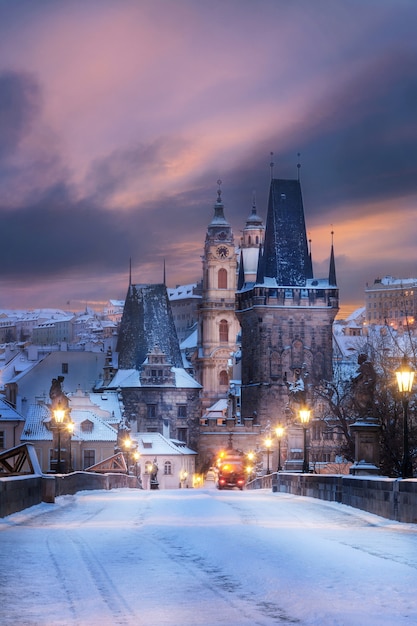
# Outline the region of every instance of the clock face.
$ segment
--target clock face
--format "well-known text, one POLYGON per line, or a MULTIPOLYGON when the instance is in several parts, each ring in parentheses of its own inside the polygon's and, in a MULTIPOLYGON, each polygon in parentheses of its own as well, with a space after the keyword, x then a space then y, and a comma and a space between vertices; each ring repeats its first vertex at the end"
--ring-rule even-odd
POLYGON ((224 259, 225 258, 229 255, 229 251, 227 247, 225 246, 219 246, 217 249, 217 254, 219 257, 224 259))

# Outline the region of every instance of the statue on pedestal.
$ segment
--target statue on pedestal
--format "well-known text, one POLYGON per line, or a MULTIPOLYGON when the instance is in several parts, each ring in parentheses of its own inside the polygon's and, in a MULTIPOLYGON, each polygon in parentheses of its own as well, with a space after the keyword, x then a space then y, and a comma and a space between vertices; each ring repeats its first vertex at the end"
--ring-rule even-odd
POLYGON ((376 374, 372 363, 368 360, 366 355, 362 353, 358 357, 358 364, 359 366, 357 375, 353 378, 352 382, 353 402, 359 417, 362 418, 374 418, 374 400, 376 380, 376 374))

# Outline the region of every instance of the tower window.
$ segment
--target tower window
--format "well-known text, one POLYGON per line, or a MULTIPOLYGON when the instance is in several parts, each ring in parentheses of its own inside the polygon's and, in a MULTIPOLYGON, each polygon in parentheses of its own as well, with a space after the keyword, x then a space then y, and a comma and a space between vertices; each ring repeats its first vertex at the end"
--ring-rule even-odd
POLYGON ((148 404, 147 407, 147 417, 150 418, 155 418, 156 416, 156 405, 154 404, 148 404))
POLYGON ((221 289, 227 289, 227 273, 226 269, 222 268, 218 271, 218 288, 221 289))
POLYGON ((228 342, 229 338, 228 337, 228 330, 229 332, 228 324, 227 320, 222 320, 220 321, 219 326, 219 341, 222 342, 228 342))
POLYGON ((177 417, 180 418, 186 418, 187 416, 187 406, 185 405, 178 405, 177 410, 177 417))
POLYGON ((227 372, 226 370, 222 370, 219 375, 219 382, 220 386, 228 386, 229 381, 227 372))

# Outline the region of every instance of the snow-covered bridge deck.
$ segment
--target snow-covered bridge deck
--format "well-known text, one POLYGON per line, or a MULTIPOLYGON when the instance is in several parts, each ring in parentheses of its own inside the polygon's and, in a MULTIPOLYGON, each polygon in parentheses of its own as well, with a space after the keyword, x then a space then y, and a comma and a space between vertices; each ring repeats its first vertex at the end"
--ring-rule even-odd
POLYGON ((274 624, 298 624, 302 626, 407 626, 417 623, 417 525, 397 523, 344 505, 263 490, 226 492, 210 488, 198 490, 146 491, 131 489, 83 492, 57 498, 55 504, 43 503, 0 520, 0 547, 3 563, 10 563, 9 574, 3 566, 1 622, 3 626, 40 625, 115 626, 270 626, 274 624))

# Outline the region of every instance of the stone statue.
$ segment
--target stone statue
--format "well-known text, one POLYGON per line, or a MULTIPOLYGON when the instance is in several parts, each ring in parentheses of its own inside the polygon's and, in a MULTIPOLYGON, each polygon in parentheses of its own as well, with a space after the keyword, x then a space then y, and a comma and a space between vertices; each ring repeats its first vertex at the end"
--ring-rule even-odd
POLYGON ((155 457, 152 465, 151 476, 151 481, 156 482, 157 482, 158 466, 156 458, 155 457))
POLYGON ((366 355, 362 353, 358 357, 358 374, 352 379, 352 388, 354 405, 360 417, 374 417, 374 397, 376 381, 376 374, 372 363, 368 360, 366 355))
POLYGON ((286 371, 284 377, 284 381, 287 386, 289 394, 290 399, 300 404, 306 404, 306 390, 303 378, 302 377, 301 369, 297 368, 294 371, 294 380, 291 382, 288 381, 286 371))
POLYGON ((64 376, 58 376, 58 378, 53 378, 49 394, 49 396, 52 402, 52 407, 55 408, 59 406, 63 409, 67 409, 69 405, 68 399, 62 389, 62 384, 64 380, 64 376))

